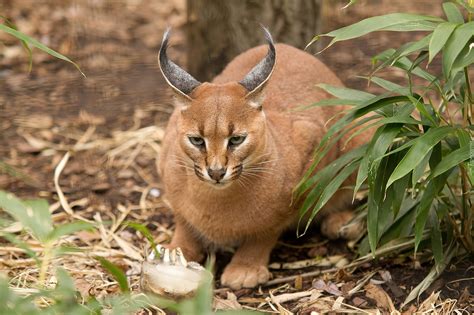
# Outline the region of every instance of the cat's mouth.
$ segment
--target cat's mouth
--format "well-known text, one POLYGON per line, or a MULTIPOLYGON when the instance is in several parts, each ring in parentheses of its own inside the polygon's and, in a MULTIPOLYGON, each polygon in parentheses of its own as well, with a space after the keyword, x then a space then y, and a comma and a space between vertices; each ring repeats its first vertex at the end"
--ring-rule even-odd
POLYGON ((234 167, 233 166, 231 173, 220 180, 216 180, 211 178, 204 173, 198 165, 194 165, 194 171, 196 175, 200 180, 209 184, 215 188, 221 189, 230 186, 234 181, 238 179, 243 170, 243 166, 244 165, 240 164, 234 167))

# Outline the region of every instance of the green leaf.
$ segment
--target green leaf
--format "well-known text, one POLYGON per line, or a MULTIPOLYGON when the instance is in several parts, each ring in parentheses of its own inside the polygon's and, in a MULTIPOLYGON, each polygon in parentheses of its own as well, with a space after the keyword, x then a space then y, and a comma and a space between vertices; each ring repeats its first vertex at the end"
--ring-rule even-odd
POLYGON ((19 39, 57 58, 68 62, 74 65, 79 72, 85 77, 85 74, 83 73, 78 65, 67 57, 57 52, 41 43, 35 39, 30 37, 25 34, 14 29, 3 24, 0 24, 0 30, 10 34, 19 39))
POLYGON ((433 115, 429 113, 425 106, 425 104, 420 101, 420 98, 416 98, 411 96, 411 95, 406 96, 409 98, 418 110, 422 116, 422 118, 426 118, 428 120, 434 125, 438 125, 437 121, 433 118, 433 115))
POLYGON ((356 192, 360 189, 362 184, 367 178, 369 169, 369 165, 372 165, 376 157, 383 155, 388 149, 399 132, 402 126, 401 124, 388 124, 390 125, 383 126, 376 131, 368 147, 366 155, 362 158, 358 172, 355 186, 354 191, 354 200, 356 192))
POLYGON ((459 55, 466 45, 471 41, 471 37, 474 36, 474 22, 470 22, 460 26, 455 29, 450 37, 447 42, 443 50, 443 62, 442 60, 444 76, 450 77, 451 71, 452 66, 459 55))
POLYGON ((454 0, 457 4, 465 8, 468 13, 474 14, 474 6, 467 1, 469 0, 454 0))
POLYGON ((423 21, 434 22, 442 22, 443 20, 437 17, 400 13, 393 13, 386 15, 371 17, 358 22, 323 35, 321 36, 329 36, 333 38, 328 47, 339 41, 342 41, 359 37, 375 31, 386 30, 391 30, 396 31, 400 30, 407 31, 407 30, 414 31, 433 29, 424 23, 418 23, 423 21), (407 24, 411 26, 409 28, 403 27, 407 24))
POLYGON ((410 302, 421 295, 431 284, 443 271, 449 263, 454 255, 457 251, 457 246, 451 245, 446 252, 446 255, 444 256, 443 263, 438 267, 434 266, 430 271, 426 277, 413 289, 402 304, 401 307, 402 308, 410 302))
POLYGON ((343 105, 349 105, 354 106, 360 104, 360 101, 355 100, 351 99, 323 99, 325 100, 318 101, 318 102, 307 105, 302 105, 295 108, 295 111, 304 110, 309 109, 315 107, 338 106, 343 105))
POLYGON ((53 229, 48 203, 44 200, 30 200, 22 201, 11 194, 0 190, 0 208, 2 208, 10 215, 22 224, 22 226, 30 231, 34 237, 41 241, 45 241, 46 237, 53 229))
POLYGON ((450 37, 452 33, 456 28, 459 25, 454 23, 448 22, 444 23, 440 23, 434 31, 429 44, 429 64, 438 53, 439 53, 446 43, 450 37))
POLYGON ((443 127, 432 128, 427 132, 418 138, 414 140, 413 144, 405 156, 400 162, 395 169, 389 179, 387 183, 387 187, 391 185, 395 180, 399 179, 407 174, 411 171, 421 162, 424 157, 436 144, 447 136, 455 130, 453 127, 447 126, 441 126, 443 127))
POLYGON ((435 28, 439 23, 440 22, 422 21, 413 21, 407 23, 394 25, 381 29, 381 31, 385 31, 406 32, 410 32, 415 30, 420 31, 431 31, 435 29, 435 28))
MULTIPOLYGON (((304 182, 297 188, 295 198, 298 198, 305 193, 312 187, 312 191, 313 193, 318 191, 322 192, 323 188, 325 188, 329 182, 335 175, 341 169, 348 164, 357 159, 363 156, 366 150, 366 146, 365 145, 349 151, 338 158, 322 169, 318 171, 304 182), (313 187, 316 183, 318 187, 313 187)), ((303 204, 302 209, 305 208, 303 204)))
MULTIPOLYGON (((23 47, 26 51, 28 55, 29 64, 28 68, 28 72, 31 72, 32 68, 32 64, 33 60, 32 56, 32 52, 27 42, 23 40, 20 39, 20 41, 23 47)), ((0 16, 1 17, 5 20, 4 24, 8 27, 9 27, 17 31, 18 31, 17 26, 5 17, 4 16, 0 16)))
POLYGON ((112 275, 119 285, 120 288, 123 293, 127 293, 130 292, 130 291, 127 278, 123 271, 118 267, 114 264, 103 257, 96 256, 95 259, 99 261, 102 267, 105 269, 112 275))
POLYGON ((47 237, 48 241, 53 241, 57 240, 61 237, 67 235, 73 234, 78 231, 86 230, 90 230, 94 229, 94 225, 90 223, 83 221, 74 221, 76 222, 67 223, 57 226, 49 233, 47 237))
POLYGON ((155 257, 158 258, 161 256, 157 249, 157 245, 151 233, 148 228, 144 225, 134 222, 125 222, 124 225, 128 226, 134 229, 142 234, 149 242, 152 248, 155 253, 155 257))
POLYGON ((433 254, 435 261, 435 266, 439 267, 440 266, 441 266, 444 259, 443 252, 443 243, 439 223, 440 220, 437 215, 435 209, 433 209, 430 212, 431 237, 431 246, 433 253, 433 254))
POLYGON ((417 208, 416 212, 415 231, 415 253, 422 238, 428 215, 430 209, 435 198, 444 186, 449 175, 449 173, 445 173, 429 181, 421 198, 420 203, 417 208))
POLYGON ((388 178, 400 158, 401 152, 397 154, 388 156, 381 160, 375 160, 369 164, 368 179, 367 179, 369 190, 367 204, 367 224, 368 238, 371 251, 374 255, 380 235, 379 231, 388 223, 391 216, 390 208, 395 200, 396 197, 403 197, 401 196, 394 196, 393 191, 387 190, 385 189, 388 178))
POLYGON ((316 215, 340 187, 345 180, 353 173, 358 166, 358 163, 354 162, 347 165, 342 169, 340 173, 336 175, 332 181, 324 188, 312 210, 312 213, 307 223, 304 231, 301 235, 299 232, 297 234, 301 236, 305 234, 310 225, 310 224, 316 215))
MULTIPOLYGON (((429 73, 418 67, 413 69, 413 63, 410 59, 406 57, 400 58, 392 65, 403 70, 409 72, 430 82, 434 82, 438 81, 437 77, 429 73)), ((394 49, 389 49, 373 57, 373 63, 377 61, 385 62, 395 51, 394 49)))
POLYGON ((460 71, 474 63, 474 47, 470 45, 466 45, 460 53, 454 62, 452 68, 451 72, 452 76, 453 76, 460 71))
POLYGON ((473 185, 474 181, 474 142, 471 142, 470 147, 470 158, 467 166, 468 172, 468 176, 470 179, 471 185, 473 185))
POLYGON ((428 180, 430 180, 444 173, 457 166, 463 162, 468 160, 474 152, 470 153, 470 146, 464 146, 450 153, 443 158, 440 163, 436 165, 436 166, 429 175, 428 180))
POLYGON ((368 78, 371 82, 375 82, 374 83, 388 91, 392 91, 390 92, 396 91, 401 94, 406 94, 399 91, 403 91, 408 90, 407 88, 393 82, 374 76, 370 76, 372 77, 368 78))
POLYGON ((428 154, 425 155, 425 156, 419 164, 413 169, 412 178, 412 187, 415 188, 418 181, 424 174, 427 168, 429 160, 430 160, 431 154, 432 151, 430 150, 428 154))
POLYGON ((398 218, 389 226, 387 228, 383 235, 380 237, 379 246, 382 246, 393 240, 394 240, 409 236, 412 232, 413 227, 416 213, 415 209, 416 209, 415 204, 410 208, 402 215, 398 218))
POLYGON ((411 54, 417 51, 422 50, 426 47, 428 47, 431 39, 432 38, 432 34, 430 34, 417 41, 408 43, 408 44, 401 46, 404 48, 399 51, 398 56, 397 55, 395 60, 394 58, 394 62, 400 58, 411 54))
POLYGON ((347 115, 346 115, 333 125, 329 130, 324 136, 319 145, 316 149, 314 155, 314 160, 313 162, 305 173, 302 179, 298 184, 294 190, 298 191, 305 181, 312 175, 316 168, 324 157, 329 151, 343 136, 349 132, 371 120, 378 118, 377 116, 373 116, 365 117, 359 120, 353 124, 350 124, 347 115), (339 134, 335 133, 339 132, 339 134))
MULTIPOLYGON (((430 40, 433 34, 429 34, 420 40, 414 42, 410 42, 402 45, 402 46, 395 50, 390 50, 390 54, 384 55, 384 61, 373 70, 372 74, 373 74, 389 66, 393 66, 398 60, 407 56, 417 51, 425 51, 428 46, 430 40)), ((408 94, 406 92, 400 94, 408 94)), ((405 88, 406 91, 410 89, 405 88)))
POLYGON ((464 23, 464 19, 461 12, 455 4, 451 2, 446 2, 442 4, 443 8, 444 11, 449 22, 458 23, 464 23))
POLYGON ((348 99, 356 101, 366 101, 371 99, 375 96, 374 95, 369 93, 353 89, 342 87, 321 83, 322 84, 317 84, 317 86, 325 91, 330 94, 340 99, 348 99))

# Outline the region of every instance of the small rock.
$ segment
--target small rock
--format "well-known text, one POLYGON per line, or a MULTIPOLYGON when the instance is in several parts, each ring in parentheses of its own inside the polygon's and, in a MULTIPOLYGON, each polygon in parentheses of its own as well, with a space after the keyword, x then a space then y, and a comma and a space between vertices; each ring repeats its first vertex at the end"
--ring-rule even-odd
POLYGON ((151 196, 155 198, 156 198, 160 197, 161 193, 161 191, 157 188, 152 188, 151 190, 150 188, 149 195, 151 196))

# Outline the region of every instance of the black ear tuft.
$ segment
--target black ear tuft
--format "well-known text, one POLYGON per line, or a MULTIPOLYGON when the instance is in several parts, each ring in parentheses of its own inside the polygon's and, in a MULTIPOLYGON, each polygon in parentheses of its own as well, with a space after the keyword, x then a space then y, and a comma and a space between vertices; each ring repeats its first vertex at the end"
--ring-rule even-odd
POLYGON ((178 93, 188 98, 190 93, 198 86, 201 84, 201 83, 173 62, 168 59, 167 54, 168 41, 170 32, 170 28, 168 27, 164 34, 161 46, 159 52, 159 63, 160 69, 165 79, 170 86, 178 93))
POLYGON ((269 79, 273 71, 276 61, 276 52, 272 37, 270 33, 266 28, 262 26, 264 33, 265 38, 269 45, 269 49, 266 57, 257 64, 239 83, 246 88, 249 93, 246 95, 250 95, 262 89, 265 84, 269 79))

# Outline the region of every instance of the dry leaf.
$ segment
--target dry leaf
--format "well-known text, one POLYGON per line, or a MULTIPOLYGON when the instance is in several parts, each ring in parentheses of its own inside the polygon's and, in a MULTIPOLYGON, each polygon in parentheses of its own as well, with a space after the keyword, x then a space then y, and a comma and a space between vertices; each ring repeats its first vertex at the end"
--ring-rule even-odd
POLYGON ((376 303, 377 307, 392 312, 396 312, 393 302, 389 296, 380 286, 370 283, 363 288, 366 290, 366 296, 369 298, 373 299, 376 303))
POLYGON ((237 298, 235 294, 231 292, 227 292, 227 297, 228 298, 224 299, 218 297, 214 297, 213 304, 213 309, 218 310, 235 310, 242 309, 242 305, 237 301, 237 298))

